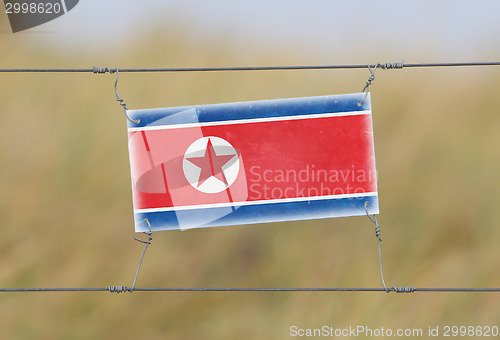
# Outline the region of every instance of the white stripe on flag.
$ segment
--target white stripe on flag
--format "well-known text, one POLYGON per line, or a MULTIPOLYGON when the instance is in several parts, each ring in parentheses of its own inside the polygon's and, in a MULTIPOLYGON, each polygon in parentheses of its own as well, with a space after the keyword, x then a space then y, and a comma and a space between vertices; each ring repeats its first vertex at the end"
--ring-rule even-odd
POLYGON ((238 206, 243 206, 265 204, 283 203, 296 202, 308 201, 321 200, 336 199, 349 198, 355 198, 369 196, 377 196, 377 192, 367 192, 365 193, 359 193, 349 194, 335 195, 317 196, 303 197, 267 200, 250 201, 236 202, 220 203, 173 207, 158 208, 140 209, 134 209, 134 213, 142 213, 161 212, 174 211, 194 209, 215 208, 238 206))
POLYGON ((128 131, 132 132, 137 131, 145 131, 160 130, 184 128, 198 127, 213 126, 228 125, 252 123, 283 121, 296 120, 320 118, 338 117, 360 115, 367 115, 371 114, 371 110, 366 110, 362 111, 355 111, 345 112, 329 113, 313 114, 303 115, 287 116, 271 117, 250 119, 246 119, 222 121, 207 122, 197 123, 179 124, 167 125, 149 126, 133 128, 128 128, 128 131))

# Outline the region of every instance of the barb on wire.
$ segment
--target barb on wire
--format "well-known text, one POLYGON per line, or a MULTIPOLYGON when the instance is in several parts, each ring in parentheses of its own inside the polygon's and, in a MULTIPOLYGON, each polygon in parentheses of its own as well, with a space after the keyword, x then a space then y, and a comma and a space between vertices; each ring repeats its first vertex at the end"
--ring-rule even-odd
POLYGON ((110 286, 106 289, 110 292, 119 293, 123 292, 127 292, 130 290, 125 286, 110 286))
POLYGON ((389 63, 379 64, 377 65, 381 68, 385 70, 386 69, 401 69, 407 65, 404 64, 404 60, 401 62, 389 63))
POLYGON ((92 72, 96 74, 98 73, 101 74, 109 73, 112 74, 117 70, 117 68, 113 69, 111 69, 107 67, 95 67, 95 65, 92 69, 92 72))

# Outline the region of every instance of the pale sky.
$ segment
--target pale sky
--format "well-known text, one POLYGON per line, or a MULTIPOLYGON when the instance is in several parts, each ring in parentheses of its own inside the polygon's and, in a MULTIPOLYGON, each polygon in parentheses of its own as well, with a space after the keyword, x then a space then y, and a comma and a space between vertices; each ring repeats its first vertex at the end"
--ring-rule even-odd
MULTIPOLYGON (((378 1, 330 0, 255 0, 249 1, 209 0, 145 0, 141 1, 81 0, 79 4, 67 14, 56 20, 20 34, 38 34, 40 41, 58 46, 71 46, 74 51, 116 46, 125 43, 131 46, 144 38, 156 23, 174 23, 179 27, 188 30, 193 38, 205 42, 222 38, 237 48, 250 53, 257 50, 290 48, 301 50, 310 50, 314 53, 329 55, 339 54, 349 56, 349 62, 365 62, 373 55, 397 60, 407 57, 414 61, 442 61, 500 60, 500 1, 496 0, 382 0, 378 1)), ((176 32, 159 32, 167 36, 176 32)))

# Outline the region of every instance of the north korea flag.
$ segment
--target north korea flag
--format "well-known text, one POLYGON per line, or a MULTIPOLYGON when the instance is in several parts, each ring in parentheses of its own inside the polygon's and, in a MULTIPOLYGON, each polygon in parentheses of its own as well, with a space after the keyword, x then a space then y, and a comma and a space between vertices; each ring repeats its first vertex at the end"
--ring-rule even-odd
POLYGON ((128 122, 129 147, 136 232, 147 231, 146 217, 153 230, 168 230, 350 216, 364 215, 366 202, 369 214, 378 214, 378 197, 370 96, 363 102, 365 93, 355 94, 286 99, 141 110, 129 110, 128 115, 139 123, 128 122))

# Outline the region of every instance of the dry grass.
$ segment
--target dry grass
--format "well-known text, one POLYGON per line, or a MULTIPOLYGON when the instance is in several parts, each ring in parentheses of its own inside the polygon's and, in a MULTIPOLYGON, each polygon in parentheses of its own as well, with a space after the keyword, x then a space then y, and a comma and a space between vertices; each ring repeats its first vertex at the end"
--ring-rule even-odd
MULTIPOLYGON (((130 283, 143 247, 134 241, 125 121, 113 96, 113 76, 81 74, 1 74, 0 105, 0 223, 3 232, 0 241, 0 287, 98 287, 130 283)), ((495 216, 500 203, 499 156, 500 98, 495 95, 499 73, 496 69, 464 69, 380 71, 372 91, 373 104, 386 281, 391 285, 414 285, 420 287, 497 287, 500 281, 498 247, 500 233, 495 216)), ((419 294, 407 295, 359 293, 139 293, 115 295, 106 293, 0 294, 0 338, 5 339, 140 339, 286 339, 291 325, 306 327, 364 325, 373 327, 420 328, 440 324, 495 324, 500 319, 499 296, 492 294, 419 294)), ((249 287, 380 287, 375 236, 372 223, 363 217, 159 233, 155 234, 139 277, 138 286, 249 287)), ((307 71, 299 72, 275 72, 145 75, 122 74, 119 91, 131 108, 142 108, 358 92, 367 77, 367 71, 307 71)), ((223 45, 204 46, 205 58, 186 58, 194 47, 179 39, 158 44, 153 40, 121 52, 117 62, 83 56, 77 59, 76 65, 158 66, 169 65, 225 65, 234 63, 223 45), (168 59, 156 59, 157 55, 168 55, 168 59)), ((28 37, 13 44, 9 35, 0 35, 2 67, 75 65, 37 46, 23 54, 28 37), (15 47, 6 52, 6 45, 15 47)), ((258 62, 262 64, 280 64, 278 56, 267 56, 258 62)))

